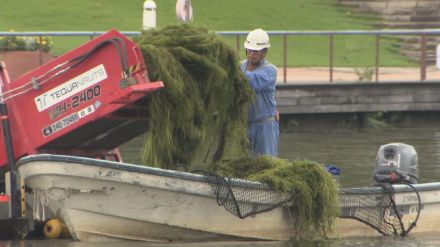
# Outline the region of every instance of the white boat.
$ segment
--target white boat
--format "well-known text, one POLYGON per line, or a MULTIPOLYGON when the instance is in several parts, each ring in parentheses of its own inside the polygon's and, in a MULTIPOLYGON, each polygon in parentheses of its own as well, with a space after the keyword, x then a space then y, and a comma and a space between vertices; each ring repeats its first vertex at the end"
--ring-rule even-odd
MULTIPOLYGON (((34 201, 34 216, 40 217, 45 208, 65 222, 74 239, 85 241, 99 241, 113 239, 127 239, 149 241, 213 241, 236 240, 287 240, 294 236, 295 229, 294 219, 290 218, 287 207, 277 207, 269 211, 241 219, 219 206, 211 185, 203 175, 80 157, 57 155, 40 154, 24 157, 18 163, 19 172, 27 187, 32 190, 34 201)), ((412 229, 411 234, 434 232, 440 230, 440 183, 414 184, 417 194, 407 185, 393 185, 396 207, 404 224, 408 226, 415 220, 418 224, 412 229)), ((354 188, 342 190, 341 200, 342 204, 342 216, 347 218, 337 218, 335 232, 330 235, 338 237, 382 235, 378 230, 358 220, 350 218, 359 216, 359 212, 367 210, 367 218, 382 217, 386 216, 384 211, 374 211, 378 207, 386 206, 388 195, 379 188, 354 188), (369 201, 371 205, 358 206, 369 201)), ((386 214, 392 217, 397 215, 392 211, 386 214)), ((384 226, 377 225, 379 230, 384 226)))

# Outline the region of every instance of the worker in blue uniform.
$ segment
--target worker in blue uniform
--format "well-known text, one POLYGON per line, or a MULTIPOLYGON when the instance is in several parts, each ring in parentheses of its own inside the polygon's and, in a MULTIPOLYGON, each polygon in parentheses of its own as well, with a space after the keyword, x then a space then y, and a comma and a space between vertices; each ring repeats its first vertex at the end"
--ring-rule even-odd
POLYGON ((268 33, 261 29, 256 29, 249 33, 244 44, 246 51, 246 58, 241 64, 241 69, 248 79, 250 84, 256 95, 255 101, 250 106, 248 118, 248 136, 250 143, 252 154, 257 155, 262 154, 276 156, 278 155, 279 131, 279 116, 276 109, 275 92, 277 72, 276 67, 265 59, 267 53, 270 46, 268 33))

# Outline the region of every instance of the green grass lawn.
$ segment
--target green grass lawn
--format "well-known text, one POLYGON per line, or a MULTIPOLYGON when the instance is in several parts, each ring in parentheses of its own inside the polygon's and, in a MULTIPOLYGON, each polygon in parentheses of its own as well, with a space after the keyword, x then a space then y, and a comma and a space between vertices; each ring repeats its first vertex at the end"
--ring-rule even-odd
MULTIPOLYGON (((268 30, 294 31, 299 30, 367 30, 372 29, 371 23, 375 20, 372 16, 362 15, 337 5, 335 0, 280 0, 276 1, 250 0, 192 0, 194 11, 194 20, 193 25, 205 27, 213 31, 248 31, 258 27, 268 30)), ((142 23, 142 8, 143 0, 132 0, 128 1, 114 0, 24 0, 20 1, 0 0, 0 31, 8 31, 12 29, 19 31, 104 31, 114 28, 121 31, 140 31, 142 23)), ((288 66, 329 66, 329 39, 325 36, 289 36, 288 41, 288 66)), ((334 62, 335 66, 374 66, 374 52, 375 42, 374 37, 359 35, 357 36, 337 36, 334 41, 335 47, 334 62)), ((176 24, 175 9, 176 0, 156 0, 157 8, 157 24, 159 28, 171 24, 176 24)), ((383 40, 381 50, 381 66, 407 66, 412 64, 406 58, 393 51, 390 40, 383 40)), ((54 37, 54 45, 53 54, 60 55, 76 47, 86 41, 89 37, 54 37)), ((269 55, 269 60, 279 66, 283 64, 282 37, 271 37, 272 45, 269 55)), ((235 38, 225 38, 230 44, 235 46, 235 38)), ((244 36, 239 40, 244 41, 244 36)))

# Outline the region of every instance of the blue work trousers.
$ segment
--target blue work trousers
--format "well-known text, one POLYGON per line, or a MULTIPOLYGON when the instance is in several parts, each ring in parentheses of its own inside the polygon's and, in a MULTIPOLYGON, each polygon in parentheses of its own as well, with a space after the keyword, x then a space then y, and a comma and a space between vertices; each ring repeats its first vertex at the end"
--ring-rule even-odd
POLYGON ((274 117, 259 122, 253 123, 248 123, 248 137, 250 142, 252 154, 255 155, 263 155, 261 154, 267 155, 278 156, 279 132, 279 125, 278 121, 276 121, 274 117))

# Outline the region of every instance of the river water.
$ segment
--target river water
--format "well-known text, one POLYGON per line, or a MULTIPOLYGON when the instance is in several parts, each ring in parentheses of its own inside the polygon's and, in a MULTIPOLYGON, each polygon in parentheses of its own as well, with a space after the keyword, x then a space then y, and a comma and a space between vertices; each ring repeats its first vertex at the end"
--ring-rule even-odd
POLYGON ((371 185, 376 155, 380 146, 385 144, 397 142, 413 145, 418 154, 420 182, 432 182, 439 181, 440 175, 440 117, 432 113, 418 113, 420 114, 391 115, 386 117, 390 123, 384 124, 382 119, 369 118, 354 116, 329 116, 323 115, 289 120, 290 123, 284 124, 284 130, 281 135, 280 146, 280 157, 294 159, 307 159, 326 164, 331 164, 341 169, 340 182, 343 187, 347 187, 371 185))
MULTIPOLYGON (((385 116, 367 118, 355 115, 341 117, 330 115, 292 117, 286 117, 282 122, 282 131, 280 141, 280 157, 292 159, 307 159, 337 166, 341 169, 340 181, 343 187, 361 186, 370 185, 375 163, 375 158, 380 145, 395 142, 401 142, 414 146, 418 154, 419 162, 420 182, 427 182, 440 181, 440 117, 435 114, 421 114, 396 115, 386 116, 391 123, 385 125, 380 122, 385 116)), ((245 247, 258 246, 281 247, 359 247, 363 246, 380 247, 403 247, 440 246, 440 235, 413 236, 404 238, 384 237, 374 237, 339 239, 312 241, 249 242, 222 242, 200 243, 150 243, 129 241, 104 243, 89 243, 66 240, 40 240, 12 241, 0 242, 0 247, 13 246, 24 246, 41 247, 45 246, 76 247, 108 247, 125 246, 129 247, 146 246, 157 246, 172 247, 176 246, 191 247, 219 247, 234 246, 245 247)), ((123 146, 120 150, 128 162, 136 162, 141 140, 143 139, 139 138, 123 146)))

